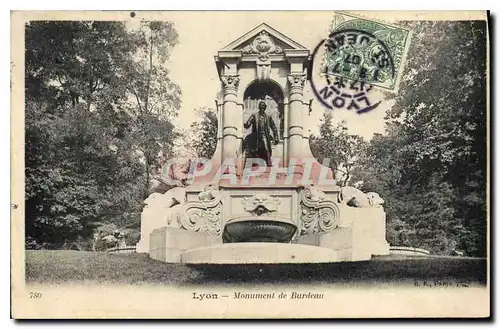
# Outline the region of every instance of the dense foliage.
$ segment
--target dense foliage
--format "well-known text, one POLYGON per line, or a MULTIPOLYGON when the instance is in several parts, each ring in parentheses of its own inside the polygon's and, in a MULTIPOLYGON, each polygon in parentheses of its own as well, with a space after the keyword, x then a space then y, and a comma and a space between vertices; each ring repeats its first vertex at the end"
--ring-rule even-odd
POLYGON ((441 254, 455 253, 478 256, 486 256, 487 159, 486 138, 486 23, 479 22, 411 22, 406 25, 414 31, 398 95, 395 98, 395 104, 388 113, 386 134, 373 137, 362 161, 357 167, 356 180, 362 182, 362 189, 379 192, 386 201, 385 207, 388 217, 388 239, 390 243, 425 248, 441 254))
POLYGON ((198 157, 202 158, 211 159, 215 152, 217 144, 218 120, 217 115, 214 109, 204 107, 195 110, 197 117, 198 115, 199 120, 193 122, 190 127, 191 131, 194 135, 190 144, 191 147, 198 157))
POLYGON ((345 186, 351 183, 352 176, 358 162, 360 161, 366 150, 367 144, 359 135, 348 134, 347 124, 343 121, 333 126, 332 119, 332 112, 325 112, 322 121, 320 125, 319 136, 311 136, 310 141, 310 147, 313 154, 319 162, 330 167, 335 174, 335 178, 339 186, 345 186))
POLYGON ((137 229, 143 199, 149 193, 151 173, 155 170, 158 152, 169 153, 172 147, 173 127, 169 120, 176 112, 179 106, 180 89, 169 78, 165 66, 170 48, 177 43, 177 34, 170 23, 144 22, 140 28, 131 30, 122 22, 33 21, 26 25, 25 78, 25 111, 26 235, 30 243, 58 246, 67 241, 91 239, 94 231, 100 226, 115 225, 122 230, 137 229))

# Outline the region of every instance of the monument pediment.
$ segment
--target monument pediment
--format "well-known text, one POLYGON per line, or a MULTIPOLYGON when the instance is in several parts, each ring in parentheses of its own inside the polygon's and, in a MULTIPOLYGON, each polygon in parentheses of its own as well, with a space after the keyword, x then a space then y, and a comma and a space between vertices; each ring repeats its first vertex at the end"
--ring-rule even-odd
POLYGON ((273 45, 283 50, 306 50, 308 49, 268 25, 264 23, 258 26, 224 47, 221 51, 241 51, 250 50, 254 44, 262 44, 262 49, 266 49, 266 43, 269 43, 272 48, 273 45))
POLYGON ((292 57, 299 57, 303 60, 307 59, 309 55, 309 50, 305 47, 286 36, 268 25, 263 23, 221 49, 216 57, 216 63, 221 59, 241 59, 244 61, 251 61, 256 60, 260 63, 267 63, 271 60, 274 61, 292 57))
POLYGON ((266 78, 269 73, 269 66, 271 62, 280 62, 299 63, 302 65, 308 61, 309 55, 309 50, 305 47, 268 25, 263 23, 258 26, 219 50, 215 58, 219 76, 225 72, 237 72, 236 66, 241 62, 255 62, 257 70, 262 77, 260 78, 266 78))

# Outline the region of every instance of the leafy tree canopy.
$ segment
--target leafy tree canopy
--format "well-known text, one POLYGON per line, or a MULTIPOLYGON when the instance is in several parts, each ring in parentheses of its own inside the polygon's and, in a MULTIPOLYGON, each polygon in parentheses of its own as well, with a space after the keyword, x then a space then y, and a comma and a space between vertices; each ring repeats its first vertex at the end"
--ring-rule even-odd
POLYGON ((180 88, 169 79, 166 65, 170 50, 177 42, 178 35, 170 22, 144 22, 140 29, 131 30, 122 22, 31 21, 26 26, 25 117, 26 139, 25 155, 26 175, 26 235, 41 242, 57 243, 74 239, 78 236, 89 237, 96 226, 112 223, 125 228, 137 228, 143 199, 149 193, 151 172, 155 169, 159 151, 170 152, 174 135, 170 118, 175 116, 180 104, 180 88))

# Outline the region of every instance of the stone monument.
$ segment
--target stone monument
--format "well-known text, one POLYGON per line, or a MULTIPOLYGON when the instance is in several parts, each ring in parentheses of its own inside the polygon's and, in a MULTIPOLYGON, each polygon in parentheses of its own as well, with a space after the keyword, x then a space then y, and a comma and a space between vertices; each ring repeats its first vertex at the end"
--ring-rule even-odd
POLYGON ((303 134, 303 124, 309 104, 304 102, 303 93, 309 67, 310 51, 264 23, 218 51, 215 59, 222 90, 217 109, 219 121, 217 149, 211 161, 193 163, 186 186, 178 187, 163 194, 153 194, 148 198, 142 215, 141 240, 137 247, 137 252, 148 252, 151 258, 163 261, 196 264, 295 263, 316 263, 369 260, 372 256, 389 254, 389 247, 385 238, 385 214, 382 207, 383 201, 376 193, 364 193, 351 187, 341 188, 336 185, 331 169, 317 162, 310 151, 308 137, 303 134))

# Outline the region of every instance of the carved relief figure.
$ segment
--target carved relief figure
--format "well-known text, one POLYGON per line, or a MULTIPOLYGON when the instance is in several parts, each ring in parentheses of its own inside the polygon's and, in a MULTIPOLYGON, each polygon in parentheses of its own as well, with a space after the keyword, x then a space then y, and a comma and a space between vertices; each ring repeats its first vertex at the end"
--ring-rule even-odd
POLYGON ((244 206, 245 211, 249 212, 253 215, 260 216, 264 214, 268 214, 277 211, 280 201, 277 197, 272 197, 264 193, 259 193, 251 197, 247 197, 243 198, 242 203, 244 206))

